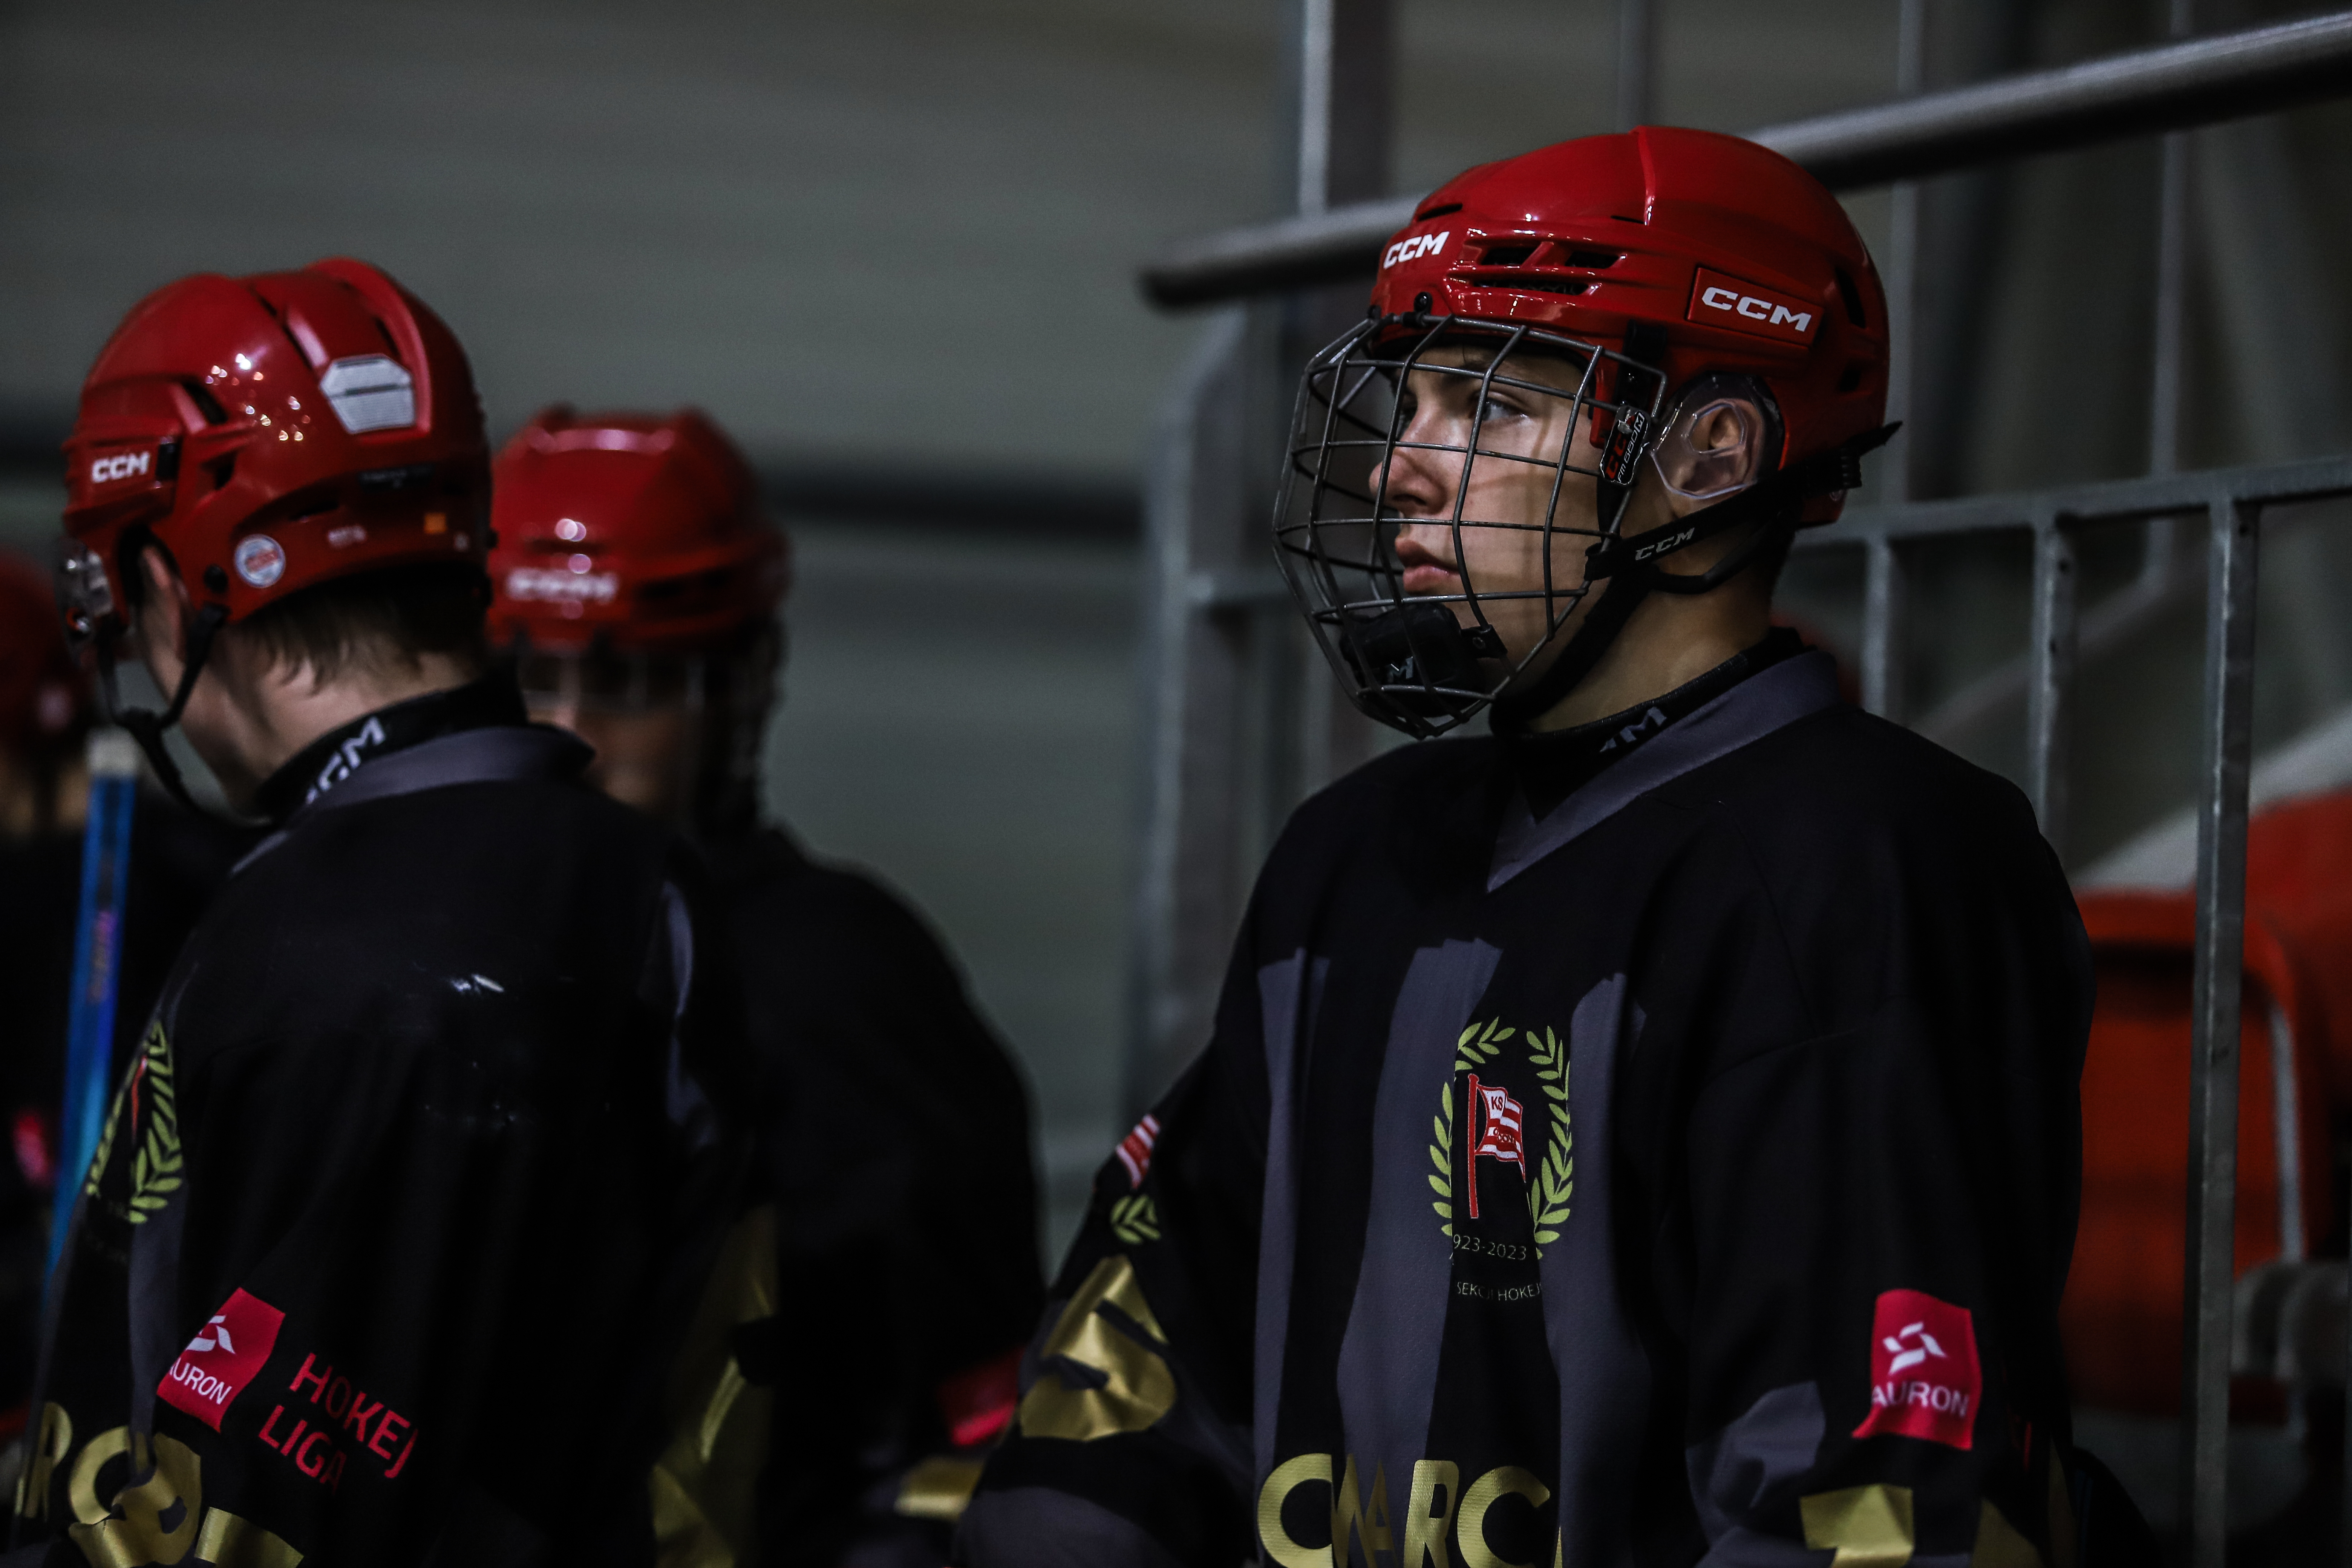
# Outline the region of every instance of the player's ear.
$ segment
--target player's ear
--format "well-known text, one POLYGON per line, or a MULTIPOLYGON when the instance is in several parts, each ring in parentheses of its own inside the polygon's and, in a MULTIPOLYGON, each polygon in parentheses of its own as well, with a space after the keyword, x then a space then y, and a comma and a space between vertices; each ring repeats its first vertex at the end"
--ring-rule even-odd
POLYGON ((136 547, 135 570, 141 585, 134 590, 133 620, 141 633, 153 637, 161 645, 176 650, 191 613, 184 586, 166 548, 151 538, 136 547))
POLYGON ((1759 402, 1752 396, 1729 390, 1705 394, 1685 401, 1654 451, 1654 463, 1671 495, 1674 512, 1680 516, 1748 486, 1757 479, 1764 458, 1768 424, 1759 402))

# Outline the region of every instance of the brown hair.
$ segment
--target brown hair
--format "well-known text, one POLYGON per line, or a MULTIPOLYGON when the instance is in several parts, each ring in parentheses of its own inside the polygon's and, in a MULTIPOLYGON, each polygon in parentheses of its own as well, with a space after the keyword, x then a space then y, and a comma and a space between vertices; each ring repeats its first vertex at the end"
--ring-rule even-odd
POLYGON ((487 577, 473 563, 454 562, 403 564, 331 580, 271 603, 225 632, 255 648, 273 663, 309 669, 315 682, 331 682, 350 669, 397 662, 414 670, 428 654, 451 657, 475 676, 488 667, 483 621, 489 596, 487 577))
MULTIPOLYGON (((455 659, 473 677, 490 665, 483 623, 490 595, 488 580, 478 565, 467 562, 404 563, 331 580, 264 606, 220 634, 254 648, 272 663, 309 668, 315 682, 333 681, 348 669, 397 663, 415 670, 425 655, 444 655, 455 659)), ((121 574, 134 613, 150 590, 140 557, 152 549, 177 574, 169 547, 143 529, 124 539, 121 574)))

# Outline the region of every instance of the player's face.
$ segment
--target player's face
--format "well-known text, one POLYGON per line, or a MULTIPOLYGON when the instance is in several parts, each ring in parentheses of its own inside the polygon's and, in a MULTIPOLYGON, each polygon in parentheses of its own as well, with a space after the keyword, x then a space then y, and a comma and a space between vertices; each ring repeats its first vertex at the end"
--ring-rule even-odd
POLYGON ((530 706, 532 721, 568 729, 594 748, 596 755, 584 775, 589 783, 619 802, 666 821, 683 822, 689 802, 694 759, 698 752, 699 713, 679 705, 627 710, 568 706, 534 697, 530 706))
MULTIPOLYGON (((1585 552, 1597 527, 1597 468, 1601 456, 1591 441, 1590 420, 1574 419, 1580 366, 1547 357, 1512 356, 1501 375, 1487 384, 1482 411, 1479 375, 1447 373, 1486 368, 1493 356, 1474 347, 1441 347, 1406 377, 1401 394, 1404 417, 1397 447, 1373 482, 1385 479, 1387 506, 1406 521, 1395 544, 1406 595, 1460 596, 1470 586, 1515 660, 1543 639, 1554 609, 1542 594, 1571 595, 1582 584, 1585 552), (1504 378, 1541 384, 1541 391, 1504 384, 1504 378), (1465 475, 1464 454, 1472 448, 1475 424, 1476 454, 1465 475), (1461 528, 1453 526, 1458 500, 1461 528)), ((1465 600, 1451 606, 1465 626, 1476 620, 1465 600)))
POLYGON ((536 652, 525 650, 515 671, 532 720, 568 730, 591 744, 596 753, 585 774, 587 781, 614 799, 676 826, 684 826, 692 806, 706 714, 699 698, 701 660, 695 655, 536 652))

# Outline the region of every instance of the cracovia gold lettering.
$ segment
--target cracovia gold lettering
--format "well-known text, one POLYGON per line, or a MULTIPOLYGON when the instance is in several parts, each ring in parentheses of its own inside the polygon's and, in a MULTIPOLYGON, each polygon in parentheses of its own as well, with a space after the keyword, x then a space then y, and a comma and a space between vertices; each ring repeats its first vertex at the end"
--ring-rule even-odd
POLYGON ((1459 1492, 1458 1467, 1452 1461, 1423 1459, 1414 1464, 1403 1528, 1403 1543, 1398 1568, 1423 1568, 1425 1558, 1436 1568, 1451 1568, 1448 1541, 1459 1492))
POLYGON ((1384 1469, 1377 1465, 1367 1506, 1360 1504, 1359 1472, 1354 1456, 1346 1456, 1343 1478, 1334 1491, 1331 1519, 1331 1556, 1336 1568, 1345 1568, 1349 1562, 1349 1532, 1352 1527, 1362 1544, 1364 1561, 1373 1568, 1381 1568, 1380 1555, 1393 1555, 1393 1539, 1390 1524, 1384 1469))
MULTIPOLYGON (((1537 1568, 1506 1559, 1488 1543, 1486 1514, 1507 1495, 1524 1499, 1531 1510, 1540 1510, 1552 1499, 1549 1487, 1531 1472, 1517 1466, 1497 1466, 1464 1489, 1455 1462, 1422 1458, 1412 1468, 1399 1550, 1388 1503, 1384 1468, 1376 1464, 1368 1493, 1354 1456, 1298 1454, 1273 1468, 1261 1489, 1257 1507, 1257 1530, 1266 1556, 1282 1568, 1350 1568, 1357 1560, 1375 1568, 1454 1568, 1456 1551, 1462 1568, 1537 1568), (1300 1488, 1317 1482, 1329 1488, 1330 1542, 1313 1545, 1295 1540, 1285 1521, 1286 1506, 1300 1488)), ((1559 1568, 1563 1542, 1556 1535, 1552 1568, 1559 1568)), ((1290 1514, 1294 1524, 1315 1516, 1303 1508, 1290 1514)))
POLYGON ((1301 1486, 1319 1481, 1328 1487, 1332 1479, 1332 1458, 1328 1454, 1301 1454, 1276 1467, 1262 1487, 1257 1508, 1258 1531, 1265 1552, 1281 1568, 1333 1568, 1331 1546, 1305 1546, 1290 1537, 1283 1522, 1284 1505, 1292 1492, 1301 1486))
POLYGON ((1525 1497, 1532 1508, 1540 1508, 1551 1497, 1548 1487, 1533 1474, 1517 1466, 1501 1466, 1482 1476, 1465 1489, 1458 1513, 1458 1537, 1464 1568, 1532 1568, 1531 1564, 1511 1563, 1489 1547, 1485 1532, 1486 1514, 1505 1494, 1525 1497))

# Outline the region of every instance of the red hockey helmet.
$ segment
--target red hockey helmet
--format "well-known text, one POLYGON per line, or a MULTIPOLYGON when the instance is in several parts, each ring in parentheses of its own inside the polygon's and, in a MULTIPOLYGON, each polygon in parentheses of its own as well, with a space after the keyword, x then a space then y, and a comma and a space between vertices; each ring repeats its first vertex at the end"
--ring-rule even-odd
POLYGON ((411 562, 483 561, 488 454, 479 406, 463 349, 436 315, 383 272, 358 260, 329 259, 294 272, 184 278, 141 300, 107 342, 85 383, 68 454, 64 593, 69 630, 82 637, 122 629, 129 545, 150 535, 166 546, 206 625, 235 623, 271 602, 333 578, 411 562))
POLYGON ((1664 554, 1744 521, 1785 528, 1833 521, 1864 453, 1883 440, 1888 337, 1883 291, 1867 250, 1833 195, 1798 164, 1753 142, 1712 132, 1651 127, 1566 142, 1467 171, 1434 192, 1382 252, 1366 321, 1310 361, 1301 391, 1276 529, 1277 554, 1335 670, 1366 712, 1417 734, 1442 733, 1496 700, 1556 640, 1570 612, 1597 582, 1624 584, 1512 703, 1550 705, 1590 668, 1642 593, 1714 587, 1754 555, 1744 549, 1726 572, 1680 579, 1656 569, 1664 554), (1551 510, 1537 521, 1463 515, 1474 453, 1461 445, 1452 521, 1462 594, 1407 595, 1395 548, 1402 520, 1386 489, 1408 412, 1399 384, 1419 371, 1475 382, 1472 428, 1484 429, 1493 388, 1574 402, 1559 449, 1508 458, 1551 474, 1551 510), (1727 384, 1763 392, 1768 426, 1759 475, 1740 492, 1641 537, 1617 531, 1623 502, 1685 390, 1727 384), (1546 561, 1557 533, 1586 534, 1582 580, 1481 595, 1461 542, 1464 529, 1541 529, 1546 561), (1511 650, 1488 620, 1493 600, 1540 597, 1549 628, 1532 647, 1511 650), (1598 525, 1563 518, 1559 480, 1572 472, 1596 483, 1598 525), (1542 376, 1524 369, 1540 357, 1555 368, 1542 376))
POLYGON ((707 416, 690 408, 665 416, 628 413, 582 416, 559 406, 541 413, 506 445, 494 469, 491 637, 499 644, 525 643, 534 651, 699 652, 739 641, 747 628, 772 618, 790 583, 787 538, 761 510, 756 479, 739 449, 707 416))

